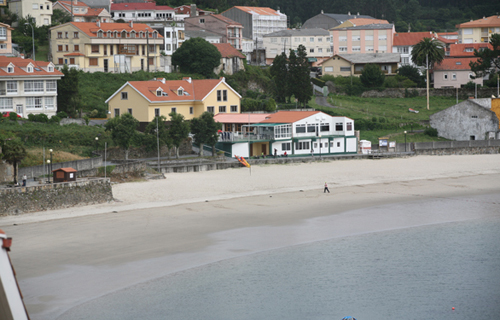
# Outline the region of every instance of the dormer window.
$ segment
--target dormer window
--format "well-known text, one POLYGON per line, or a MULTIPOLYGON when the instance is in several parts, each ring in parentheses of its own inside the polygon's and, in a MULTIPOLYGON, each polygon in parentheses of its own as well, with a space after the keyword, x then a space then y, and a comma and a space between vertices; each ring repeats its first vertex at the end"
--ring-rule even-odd
POLYGON ((54 67, 52 66, 48 66, 47 71, 50 72, 54 72, 54 67))
POLYGON ((160 88, 156 90, 156 96, 158 97, 162 96, 162 91, 160 88))
POLYGON ((13 73, 14 71, 14 67, 10 66, 7 68, 7 72, 9 73, 13 73))
POLYGON ((33 65, 32 67, 31 65, 27 67, 27 71, 28 73, 32 73, 33 71, 33 65))
POLYGON ((122 32, 122 36, 120 37, 125 38, 127 37, 127 33, 128 32, 124 31, 122 32))
POLYGON ((108 38, 111 38, 112 37, 112 33, 113 32, 109 31, 106 33, 108 34, 108 38))
POLYGON ((183 96, 184 92, 183 88, 179 88, 177 91, 178 96, 183 96))
POLYGON ((99 30, 97 34, 98 38, 103 38, 103 31, 101 30, 100 31, 99 30))

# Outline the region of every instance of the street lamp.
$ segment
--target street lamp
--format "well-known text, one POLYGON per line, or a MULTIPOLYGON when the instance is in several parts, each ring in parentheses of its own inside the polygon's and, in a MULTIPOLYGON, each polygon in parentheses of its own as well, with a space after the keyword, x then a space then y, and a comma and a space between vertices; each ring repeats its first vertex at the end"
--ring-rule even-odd
POLYGON ((33 42, 32 46, 33 48, 32 47, 33 53, 33 60, 36 61, 35 50, 35 46, 34 33, 34 29, 32 24, 26 22, 25 25, 30 25, 32 30, 32 44, 33 42))
POLYGON ((149 28, 146 28, 146 32, 147 48, 147 72, 149 72, 150 71, 149 66, 149 28))
POLYGON ((407 152, 407 146, 406 139, 407 131, 404 131, 405 137, 405 152, 407 152))
POLYGON ((53 149, 49 149, 50 155, 50 167, 49 182, 50 180, 50 174, 52 174, 52 165, 53 161, 52 159, 53 149))
MULTIPOLYGON (((47 169, 49 170, 51 162, 51 160, 47 160, 47 169)), ((50 183, 50 175, 48 172, 48 180, 45 182, 50 183)))
POLYGON ((99 138, 97 137, 95 137, 96 145, 96 149, 95 153, 97 154, 98 146, 98 142, 99 138))

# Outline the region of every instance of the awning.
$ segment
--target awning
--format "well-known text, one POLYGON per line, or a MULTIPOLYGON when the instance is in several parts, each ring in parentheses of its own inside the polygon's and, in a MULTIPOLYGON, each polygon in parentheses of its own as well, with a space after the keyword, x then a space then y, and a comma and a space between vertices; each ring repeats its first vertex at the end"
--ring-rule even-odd
POLYGON ((311 62, 316 62, 317 60, 317 58, 313 57, 308 57, 308 61, 311 62))

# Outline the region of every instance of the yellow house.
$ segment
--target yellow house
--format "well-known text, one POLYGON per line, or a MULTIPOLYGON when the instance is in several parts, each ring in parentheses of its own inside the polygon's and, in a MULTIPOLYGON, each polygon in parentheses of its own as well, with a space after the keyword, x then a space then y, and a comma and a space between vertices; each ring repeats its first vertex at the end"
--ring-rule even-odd
POLYGON ((322 62, 321 66, 323 70, 323 75, 327 74, 335 76, 360 76, 366 64, 377 64, 386 75, 395 75, 401 58, 400 53, 358 53, 356 54, 337 54, 329 59, 322 62))
POLYGON ((146 24, 132 23, 70 22, 50 28, 51 35, 50 40, 50 54, 51 60, 58 68, 67 65, 88 72, 112 72, 119 73, 132 72, 141 70, 156 71, 160 69, 160 47, 163 43, 163 37, 146 24))
POLYGON ((188 120, 198 117, 206 111, 216 114, 221 113, 240 113, 240 102, 241 96, 231 87, 225 82, 225 78, 215 79, 193 80, 187 77, 180 80, 167 80, 160 78, 147 81, 130 81, 126 83, 105 101, 108 105, 110 117, 116 117, 125 113, 131 113, 141 124, 150 122, 157 116, 165 116, 168 120, 170 112, 181 113, 187 121, 188 120))
POLYGON ((500 34, 500 15, 496 15, 492 16, 460 24, 456 25, 456 27, 458 30, 458 43, 488 43, 490 39, 493 34, 500 34))

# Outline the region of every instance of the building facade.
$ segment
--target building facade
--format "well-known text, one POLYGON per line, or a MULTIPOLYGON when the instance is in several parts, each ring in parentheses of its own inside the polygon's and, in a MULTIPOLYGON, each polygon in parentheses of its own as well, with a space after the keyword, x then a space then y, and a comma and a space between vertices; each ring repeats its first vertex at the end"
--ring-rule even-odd
POLYGON ((13 52, 12 43, 12 32, 13 28, 7 24, 1 23, 0 24, 0 55, 14 56, 17 55, 13 52))
POLYGON ((163 43, 163 38, 156 31, 144 24, 124 23, 107 23, 72 22, 60 25, 51 28, 50 51, 52 62, 58 67, 69 65, 87 72, 110 72, 119 73, 143 70, 155 71, 160 69, 160 47, 163 43))
POLYGON ((148 23, 154 21, 160 22, 167 21, 174 21, 176 16, 175 10, 168 6, 160 6, 153 2, 149 2, 143 3, 140 2, 136 3, 111 3, 111 16, 114 21, 121 19, 125 21, 131 21, 144 23, 148 23))
MULTIPOLYGON (((37 26, 50 26, 53 9, 53 3, 50 1, 45 1, 33 2, 22 0, 14 0, 8 2, 8 7, 11 12, 17 14, 19 17, 26 18, 29 16, 33 19, 37 26)), ((16 26, 15 24, 12 26, 16 26)))
POLYGON ((417 67, 411 59, 412 50, 413 46, 420 42, 425 38, 438 39, 444 50, 446 47, 446 41, 449 42, 451 41, 444 38, 439 37, 436 33, 432 32, 406 32, 401 33, 395 33, 393 40, 393 47, 392 52, 401 54, 401 65, 403 66, 407 65, 417 67))
POLYGON ((323 70, 323 75, 328 74, 335 76, 360 76, 366 64, 377 64, 386 75, 395 75, 400 61, 400 55, 396 53, 360 53, 358 54, 337 54, 321 63, 321 66, 323 70))
POLYGON ((27 117, 30 114, 46 114, 49 118, 57 113, 57 82, 64 75, 50 62, 36 61, 14 57, 10 57, 0 56, 0 112, 15 112, 23 117, 27 117))
POLYGON ((115 117, 125 113, 130 113, 141 123, 149 123, 157 116, 164 116, 169 120, 171 112, 182 114, 186 120, 201 116, 201 114, 208 111, 215 114, 222 113, 239 113, 241 96, 232 88, 226 83, 224 78, 216 79, 193 80, 189 77, 182 80, 174 80, 156 79, 148 81, 130 81, 126 83, 105 101, 108 105, 111 117, 115 117))
POLYGON ((269 66, 273 62, 274 58, 284 52, 289 56, 289 50, 297 50, 298 46, 302 45, 306 48, 307 56, 311 62, 322 61, 328 58, 332 55, 333 45, 332 38, 329 32, 323 29, 302 29, 298 30, 284 30, 264 35, 263 39, 263 43, 266 53, 266 62, 269 66))
POLYGON ((55 2, 53 8, 61 10, 67 13, 72 16, 72 21, 77 22, 100 22, 107 23, 112 22, 111 15, 106 9, 102 8, 93 8, 89 7, 86 3, 75 0, 70 1, 59 1, 55 2))
POLYGON ((238 50, 242 49, 243 25, 219 14, 211 15, 195 16, 184 19, 185 27, 186 31, 207 31, 221 36, 222 43, 228 43, 238 50))
POLYGON ((366 25, 348 27, 338 27, 330 30, 333 40, 333 54, 344 53, 350 54, 353 53, 391 53, 393 49, 393 36, 395 32, 394 24, 368 24, 366 25))
POLYGON ((487 43, 490 41, 491 35, 496 34, 500 34, 500 15, 497 13, 496 15, 464 23, 456 25, 456 27, 458 30, 458 43, 487 43))
POLYGON ((221 54, 221 63, 214 71, 215 74, 219 74, 221 71, 228 75, 232 75, 237 72, 244 69, 244 61, 246 57, 239 51, 228 43, 220 43, 216 44, 212 44, 216 47, 221 54))
POLYGON ((223 12, 222 15, 230 19, 239 23, 243 26, 243 37, 251 39, 257 43, 256 47, 259 49, 264 47, 262 46, 263 36, 270 33, 287 29, 287 16, 279 11, 266 7, 256 7, 236 6, 223 12))
POLYGON ((439 64, 435 64, 433 69, 434 79, 434 88, 459 88, 470 82, 476 83, 478 85, 483 85, 483 79, 481 77, 474 79, 475 73, 471 69, 469 65, 472 62, 477 62, 477 58, 446 58, 439 64))
POLYGON ((340 14, 324 13, 322 9, 321 13, 305 21, 301 28, 307 29, 312 28, 321 28, 327 30, 329 30, 338 26, 351 19, 374 19, 373 17, 366 15, 360 15, 359 13, 351 15, 351 13, 345 14, 340 14))

